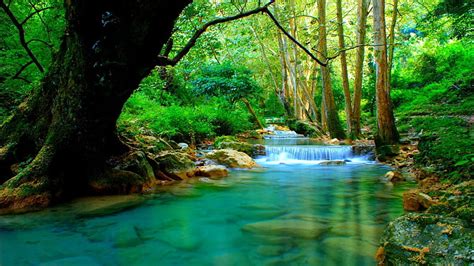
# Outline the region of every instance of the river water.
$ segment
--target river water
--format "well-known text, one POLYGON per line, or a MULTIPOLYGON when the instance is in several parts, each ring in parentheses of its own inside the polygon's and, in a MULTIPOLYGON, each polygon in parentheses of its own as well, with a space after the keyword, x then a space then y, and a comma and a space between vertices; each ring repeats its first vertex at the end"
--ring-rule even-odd
POLYGON ((251 170, 233 170, 229 177, 221 180, 195 179, 173 187, 163 188, 160 193, 138 196, 121 196, 83 199, 44 211, 20 215, 0 216, 0 265, 375 265, 374 256, 381 232, 387 223, 402 214, 401 193, 409 184, 393 186, 380 181, 388 167, 369 161, 363 157, 354 158, 348 147, 338 146, 294 145, 312 143, 291 142, 278 140, 267 142, 268 156, 256 160, 263 167, 251 170), (346 165, 319 165, 320 160, 347 160, 346 165))

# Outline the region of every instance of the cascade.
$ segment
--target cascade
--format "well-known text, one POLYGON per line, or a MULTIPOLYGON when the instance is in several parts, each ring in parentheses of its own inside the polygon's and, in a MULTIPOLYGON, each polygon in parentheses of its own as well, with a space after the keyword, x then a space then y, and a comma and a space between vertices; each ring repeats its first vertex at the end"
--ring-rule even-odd
POLYGON ((296 160, 308 161, 329 160, 343 160, 348 159, 352 157, 352 146, 333 146, 311 145, 270 145, 266 147, 267 161, 273 161, 296 160))

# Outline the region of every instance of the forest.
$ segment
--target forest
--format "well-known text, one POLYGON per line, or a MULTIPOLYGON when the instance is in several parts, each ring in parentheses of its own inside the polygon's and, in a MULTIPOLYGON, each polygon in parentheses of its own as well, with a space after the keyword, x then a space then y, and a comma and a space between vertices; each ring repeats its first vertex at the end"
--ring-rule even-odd
POLYGON ((474 167, 474 2, 467 0, 236 0, 116 1, 0 0, 0 265, 44 264, 49 265, 150 265, 159 261, 164 265, 367 265, 432 264, 467 265, 474 263, 473 179, 474 167), (73 243, 69 249, 61 250, 66 243, 73 243))

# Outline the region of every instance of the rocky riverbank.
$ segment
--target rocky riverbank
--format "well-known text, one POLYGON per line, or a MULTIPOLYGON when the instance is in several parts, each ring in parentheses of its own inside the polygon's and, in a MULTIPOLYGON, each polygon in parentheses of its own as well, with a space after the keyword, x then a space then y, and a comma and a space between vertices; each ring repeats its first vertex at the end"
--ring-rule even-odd
POLYGON ((470 265, 474 263, 474 180, 468 180, 463 182, 453 183, 441 178, 439 174, 416 164, 414 159, 419 152, 418 147, 418 140, 405 141, 400 147, 398 155, 383 157, 383 161, 396 169, 386 176, 392 182, 399 182, 409 178, 416 180, 418 184, 418 188, 407 191, 403 194, 403 207, 408 213, 391 222, 384 231, 376 257, 380 265, 434 264, 443 265, 470 265))

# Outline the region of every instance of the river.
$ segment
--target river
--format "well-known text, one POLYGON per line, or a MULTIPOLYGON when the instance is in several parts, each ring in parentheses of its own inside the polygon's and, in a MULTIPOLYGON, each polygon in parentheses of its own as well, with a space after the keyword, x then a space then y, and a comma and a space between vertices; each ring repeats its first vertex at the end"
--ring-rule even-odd
POLYGON ((256 159, 262 167, 251 170, 233 170, 227 178, 219 180, 194 179, 176 186, 164 188, 157 193, 140 196, 123 196, 82 199, 40 212, 0 217, 0 265, 375 265, 374 256, 381 233, 387 223, 402 214, 401 194, 408 184, 394 186, 380 180, 389 167, 358 157, 353 157, 349 146, 319 146, 299 140, 293 141, 272 140, 266 142, 269 155, 256 159), (319 165, 320 160, 347 160, 346 165, 319 165))

